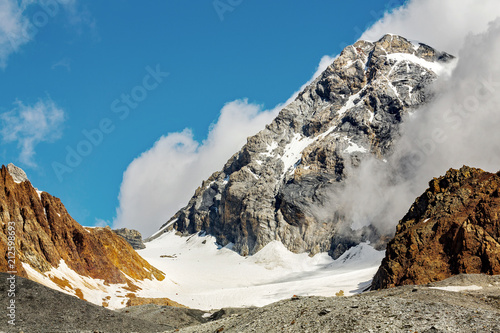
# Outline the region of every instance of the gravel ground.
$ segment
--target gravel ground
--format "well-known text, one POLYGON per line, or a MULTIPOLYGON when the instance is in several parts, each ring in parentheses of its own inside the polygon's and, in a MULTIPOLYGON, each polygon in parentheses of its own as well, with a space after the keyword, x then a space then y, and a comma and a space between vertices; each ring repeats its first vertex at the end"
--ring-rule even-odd
MULTIPOLYGON (((16 326, 9 326, 6 314, 0 322, 0 332, 185 332, 219 332, 348 332, 407 332, 416 333, 463 332, 500 332, 500 276, 468 275, 459 275, 444 281, 423 286, 408 286, 378 291, 373 291, 350 297, 295 297, 260 308, 246 309, 224 309, 214 313, 211 319, 203 311, 152 305, 145 305, 113 311, 88 303, 22 278, 16 278, 16 326), (475 290, 455 292, 436 289, 431 287, 468 286, 478 286, 475 290)), ((5 308, 10 300, 8 293, 7 274, 0 272, 0 278, 5 282, 0 284, 0 301, 5 308)))
POLYGON ((117 312, 100 307, 77 298, 51 289, 32 281, 17 276, 15 286, 15 297, 10 298, 8 294, 10 287, 6 279, 11 275, 4 273, 0 273, 0 302, 3 313, 0 318, 0 332, 22 332, 27 333, 50 332, 150 332, 161 332, 175 328, 173 326, 156 324, 143 320, 129 317, 117 312), (15 300, 15 313, 16 319, 15 326, 9 325, 6 310, 11 298, 15 300))
POLYGON ((180 308, 168 306, 162 306, 151 304, 146 305, 136 306, 121 309, 117 311, 128 316, 145 320, 159 324, 163 324, 171 326, 175 329, 199 324, 221 319, 230 316, 242 314, 252 310, 249 308, 226 308, 209 312, 193 309, 180 308))
POLYGON ((446 281, 425 286, 408 286, 379 291, 374 291, 350 297, 325 298, 321 297, 302 297, 281 301, 247 313, 229 317, 218 321, 181 329, 180 332, 303 332, 416 332, 425 333, 436 332, 500 332, 500 277, 479 276, 458 276, 446 281), (456 292, 446 291, 428 288, 434 286, 450 286, 461 286, 475 285, 484 287, 480 290, 456 292))

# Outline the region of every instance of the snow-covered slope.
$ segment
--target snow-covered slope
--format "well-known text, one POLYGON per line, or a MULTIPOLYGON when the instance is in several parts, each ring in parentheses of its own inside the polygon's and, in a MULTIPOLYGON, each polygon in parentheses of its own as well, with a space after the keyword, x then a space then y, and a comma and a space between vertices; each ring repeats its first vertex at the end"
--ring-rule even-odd
POLYGON ((106 307, 110 309, 117 309, 125 307, 131 295, 131 288, 127 283, 119 284, 110 284, 101 279, 95 279, 78 273, 67 266, 64 260, 61 260, 58 267, 54 267, 48 272, 41 273, 34 269, 28 263, 22 263, 23 268, 26 270, 28 279, 37 282, 50 288, 60 291, 69 295, 75 296, 94 304, 106 307))
POLYGON ((199 233, 186 237, 177 236, 173 230, 146 244, 146 248, 137 252, 154 266, 167 273, 164 281, 146 280, 136 283, 143 289, 136 294, 142 297, 166 297, 189 307, 207 310, 224 307, 261 306, 296 295, 308 295, 333 296, 341 290, 347 295, 357 294, 368 286, 384 255, 384 251, 377 251, 367 244, 363 243, 352 248, 335 261, 326 252, 310 257, 306 253, 296 254, 288 251, 280 241, 271 242, 255 255, 244 257, 231 250, 232 243, 222 248, 216 244, 215 237, 199 233))
POLYGON ((167 298, 189 307, 208 311, 225 307, 263 306, 296 295, 334 296, 341 290, 347 295, 359 293, 368 287, 384 256, 384 252, 375 250, 370 245, 363 243, 353 247, 335 261, 326 252, 310 257, 306 253, 296 254, 287 250, 281 242, 275 241, 268 244, 255 255, 244 257, 233 251, 231 243, 225 247, 218 246, 214 237, 199 233, 186 237, 178 236, 172 231, 164 234, 156 240, 146 243, 146 248, 137 252, 152 265, 166 273, 166 278, 161 281, 154 278, 141 280, 126 276, 133 286, 129 284, 112 284, 80 274, 69 268, 63 260, 49 271, 41 273, 25 263, 21 264, 26 271, 28 278, 49 287, 111 309, 117 309, 125 307, 130 297, 167 298))

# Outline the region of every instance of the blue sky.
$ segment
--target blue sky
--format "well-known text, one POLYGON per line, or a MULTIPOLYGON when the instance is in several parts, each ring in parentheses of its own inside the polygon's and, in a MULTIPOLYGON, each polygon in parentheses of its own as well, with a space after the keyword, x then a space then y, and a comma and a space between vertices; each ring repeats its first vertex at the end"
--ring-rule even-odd
POLYGON ((44 1, 52 6, 44 7, 39 3, 0 0, 0 13, 4 18, 10 15, 39 26, 36 33, 21 37, 14 23, 0 25, 0 60, 4 67, 0 71, 1 156, 2 164, 14 163, 26 171, 34 186, 62 199, 71 215, 83 225, 94 225, 97 220, 114 221, 123 174, 131 162, 142 153, 149 150, 159 138, 170 133, 191 129, 194 141, 203 142, 226 103, 247 98, 248 102, 269 109, 285 101, 313 75, 322 56, 338 54, 342 48, 355 42, 365 30, 383 16, 384 12, 404 2, 378 0, 347 2, 317 0, 303 1, 224 0, 191 2, 183 1, 86 1, 74 0, 44 1), (67 162, 68 149, 85 153, 81 160, 73 159, 70 167, 67 162), (93 134, 94 144, 85 136, 84 132, 93 134), (129 102, 125 102, 126 95, 135 95, 129 102), (56 173, 54 165, 65 166, 56 173))

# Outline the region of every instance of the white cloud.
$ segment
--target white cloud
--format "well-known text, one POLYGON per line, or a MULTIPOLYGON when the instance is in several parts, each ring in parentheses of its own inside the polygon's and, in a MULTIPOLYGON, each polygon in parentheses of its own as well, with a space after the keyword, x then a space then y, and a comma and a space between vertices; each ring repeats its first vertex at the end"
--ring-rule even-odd
POLYGON ((95 41, 101 41, 97 29, 97 25, 96 21, 94 17, 86 5, 78 2, 77 0, 56 0, 65 8, 68 20, 70 25, 75 29, 78 34, 82 35, 86 31, 90 32, 91 38, 95 41))
POLYGON ((71 72, 71 59, 67 58, 64 58, 54 63, 53 64, 51 67, 52 70, 56 69, 60 67, 64 68, 69 72, 71 72))
MULTIPOLYGON (((375 159, 363 162, 355 177, 351 177, 344 191, 331 193, 332 201, 343 207, 351 207, 348 214, 355 229, 371 223, 384 233, 394 232, 394 227, 407 211, 413 202, 428 186, 428 181, 443 174, 450 168, 459 168, 463 165, 482 168, 491 172, 500 171, 500 112, 498 108, 500 102, 500 19, 488 23, 489 18, 499 17, 500 9, 495 1, 482 1, 480 5, 471 1, 412 1, 405 9, 396 11, 374 26, 363 36, 377 36, 385 30, 415 38, 444 50, 452 50, 458 57, 457 65, 449 77, 443 78, 435 84, 435 99, 419 109, 404 124, 401 137, 392 156, 384 163, 375 159)), ((332 213, 332 209, 324 211, 320 213, 332 213)))
POLYGON ((423 0, 410 0, 408 4, 390 13, 386 13, 384 17, 365 32, 360 39, 375 41, 387 33, 392 33, 422 42, 446 52, 456 54, 462 47, 466 36, 472 33, 479 33, 486 30, 488 23, 500 16, 500 8, 498 0, 423 0))
POLYGON ((193 139, 193 133, 188 129, 178 133, 171 133, 159 139, 152 148, 135 159, 128 167, 124 174, 119 196, 119 205, 113 227, 118 228, 126 227, 136 229, 146 236, 153 234, 165 222, 181 208, 186 205, 197 187, 214 172, 221 169, 226 161, 244 145, 246 138, 255 134, 274 119, 283 107, 295 99, 300 91, 326 69, 333 60, 331 56, 323 56, 313 77, 289 98, 285 103, 278 105, 270 110, 263 110, 260 105, 251 104, 246 100, 237 100, 226 104, 222 109, 218 120, 210 129, 207 139, 200 144, 193 139))
POLYGON ((7 60, 10 54, 17 51, 20 46, 32 40, 28 32, 29 20, 23 15, 24 7, 15 0, 2 0, 0 3, 0 67, 5 68, 7 60))
POLYGON ((36 146, 41 142, 52 142, 60 138, 62 134, 62 128, 65 118, 65 112, 60 108, 51 100, 39 100, 35 105, 25 105, 22 101, 17 101, 14 108, 8 112, 0 114, 0 119, 2 126, 0 133, 4 142, 16 142, 21 151, 18 159, 23 163, 29 166, 35 166, 34 158, 36 146))
POLYGON ((50 21, 64 9, 66 13, 70 25, 76 28, 78 33, 82 33, 83 27, 87 26, 90 28, 93 38, 97 38, 95 26, 95 21, 89 11, 84 7, 80 7, 77 0, 48 0, 44 1, 34 0, 0 0, 0 68, 5 68, 10 55, 19 51, 22 46, 32 41, 36 36, 40 29, 44 28, 50 21))
POLYGON ((245 100, 231 102, 225 105, 221 111, 219 119, 211 128, 206 140, 200 144, 193 139, 193 134, 188 128, 179 133, 171 133, 160 138, 151 149, 142 154, 130 164, 124 174, 119 196, 120 204, 114 224, 114 228, 127 227, 137 229, 146 235, 152 234, 178 210, 185 205, 193 194, 195 189, 214 171, 221 169, 230 156, 239 150, 246 141, 247 137, 256 133, 260 130, 276 116, 276 110, 263 111, 260 106, 251 104, 245 100))

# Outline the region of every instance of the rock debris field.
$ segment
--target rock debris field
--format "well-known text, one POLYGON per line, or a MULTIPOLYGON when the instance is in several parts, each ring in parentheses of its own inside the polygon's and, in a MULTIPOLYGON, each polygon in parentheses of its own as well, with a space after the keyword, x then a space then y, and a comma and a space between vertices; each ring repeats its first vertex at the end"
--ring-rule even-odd
MULTIPOLYGON (((111 311, 50 289, 39 284, 22 278, 16 278, 16 326, 9 325, 5 317, 0 324, 0 332, 208 332, 413 332, 500 332, 500 276, 472 275, 458 275, 444 281, 420 286, 407 286, 377 291, 372 291, 349 297, 294 297, 260 308, 215 310, 210 312, 151 305, 131 307, 117 311, 111 311)), ((1 283, 0 293, 1 303, 5 305, 9 302, 7 283, 1 283)), ((1 279, 6 280, 7 274, 1 273, 1 279)))
POLYGON ((493 277, 480 275, 459 275, 445 281, 424 286, 407 286, 378 291, 374 291, 350 297, 335 297, 331 298, 317 297, 299 297, 286 300, 240 315, 234 315, 215 322, 208 323, 198 326, 181 329, 180 332, 338 332, 415 332, 423 333, 438 332, 500 332, 500 276, 493 277), (459 292, 437 289, 442 287, 453 290, 467 289, 459 292))

